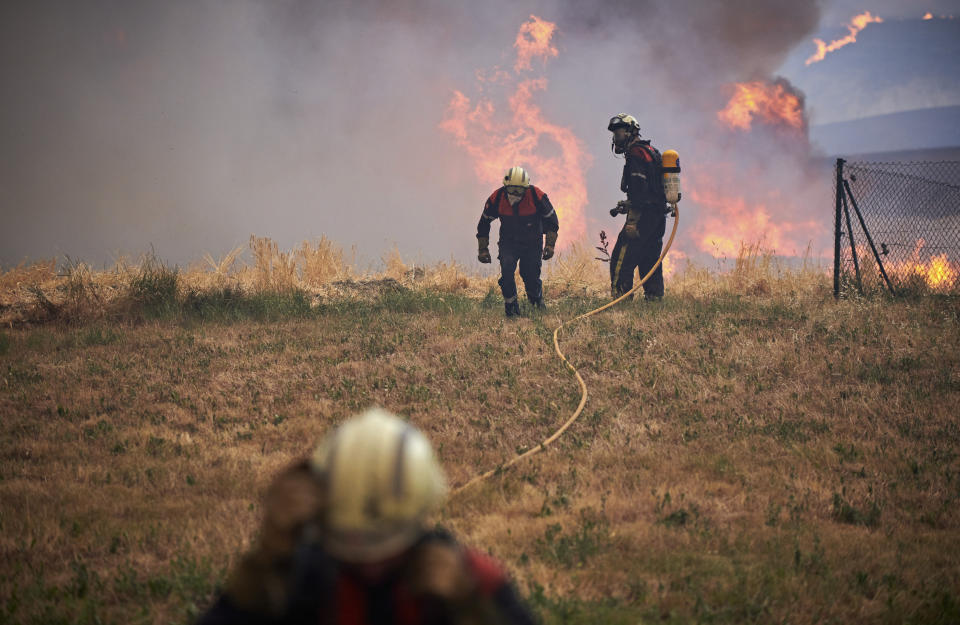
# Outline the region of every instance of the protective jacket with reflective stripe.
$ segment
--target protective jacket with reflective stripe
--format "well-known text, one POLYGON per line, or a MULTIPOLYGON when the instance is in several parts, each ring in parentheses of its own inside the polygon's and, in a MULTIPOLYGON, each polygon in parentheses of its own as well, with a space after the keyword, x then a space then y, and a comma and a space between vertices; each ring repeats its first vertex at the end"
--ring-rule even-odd
POLYGON ((493 192, 486 202, 477 227, 477 238, 489 238, 490 223, 495 219, 501 219, 499 244, 541 245, 543 232, 558 232, 559 224, 555 210, 546 194, 536 186, 529 185, 520 200, 515 206, 511 205, 505 186, 493 192))

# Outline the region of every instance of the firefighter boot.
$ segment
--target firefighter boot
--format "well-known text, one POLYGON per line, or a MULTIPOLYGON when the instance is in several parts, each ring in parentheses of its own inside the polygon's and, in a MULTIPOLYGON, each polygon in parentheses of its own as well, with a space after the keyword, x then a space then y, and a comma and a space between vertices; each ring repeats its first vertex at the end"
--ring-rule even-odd
POLYGON ((506 317, 520 316, 520 310, 518 301, 515 300, 511 302, 505 302, 505 313, 506 317))

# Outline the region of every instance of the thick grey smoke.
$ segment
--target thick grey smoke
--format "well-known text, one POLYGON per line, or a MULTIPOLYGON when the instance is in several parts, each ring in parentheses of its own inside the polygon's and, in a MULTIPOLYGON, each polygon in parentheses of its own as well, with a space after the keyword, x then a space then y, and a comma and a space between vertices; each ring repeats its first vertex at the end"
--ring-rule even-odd
MULTIPOLYGON (((618 198, 619 162, 610 157, 606 118, 620 111, 635 113, 657 146, 677 148, 690 171, 711 166, 741 146, 736 135, 717 133, 715 115, 729 96, 724 84, 768 77, 784 56, 817 25, 818 9, 814 2, 653 2, 546 0, 529 5, 411 0, 396 2, 313 2, 305 0, 141 3, 103 0, 64 2, 6 2, 0 9, 0 72, 5 96, 0 112, 0 209, 3 213, 0 264, 64 254, 102 264, 116 251, 138 253, 153 245, 162 258, 181 263, 244 244, 251 233, 275 238, 285 249, 322 233, 374 260, 395 241, 403 252, 426 260, 473 257, 473 230, 482 202, 497 181, 475 181, 472 163, 438 127, 454 89, 471 90, 476 70, 510 62, 516 29, 532 13, 558 23, 559 56, 548 64, 549 87, 540 102, 551 121, 573 128, 595 158, 587 177, 593 225, 612 230, 605 211, 618 198)), ((780 149, 779 166, 789 170, 797 157, 773 132, 762 149, 780 149)))
MULTIPOLYGON (((662 149, 673 148, 680 152, 686 196, 679 246, 687 255, 705 260, 702 251, 721 256, 735 253, 726 240, 753 242, 767 229, 766 244, 785 254, 800 253, 811 242, 815 253, 822 249, 826 220, 820 181, 829 180, 809 145, 806 124, 795 130, 755 119, 751 131, 731 130, 716 119, 732 94, 732 83, 755 81, 781 86, 803 103, 803 94, 773 72, 796 45, 808 39, 820 20, 818 2, 754 2, 742 0, 726 3, 657 3, 613 2, 603 5, 568 2, 561 9, 560 24, 567 24, 576 50, 561 54, 557 64, 579 63, 579 69, 561 74, 572 83, 552 86, 565 93, 581 90, 578 101, 559 116, 581 119, 584 129, 605 140, 597 130, 605 120, 595 119, 591 128, 578 111, 629 111, 639 118, 644 134, 662 149), (589 72, 582 59, 588 59, 601 71, 589 72)), ((594 230, 617 228, 596 207, 610 205, 618 198, 616 185, 618 170, 597 144, 597 170, 591 178, 593 213, 598 216, 594 230)))

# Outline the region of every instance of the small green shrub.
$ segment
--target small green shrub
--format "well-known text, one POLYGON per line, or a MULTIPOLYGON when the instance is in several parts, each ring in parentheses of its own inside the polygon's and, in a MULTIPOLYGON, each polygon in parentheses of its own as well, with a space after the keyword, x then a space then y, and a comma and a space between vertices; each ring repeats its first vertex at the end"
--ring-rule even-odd
POLYGON ((178 269, 166 266, 152 255, 146 257, 130 281, 129 290, 131 299, 139 305, 144 313, 152 317, 160 317, 168 315, 178 310, 178 293, 180 279, 178 269))

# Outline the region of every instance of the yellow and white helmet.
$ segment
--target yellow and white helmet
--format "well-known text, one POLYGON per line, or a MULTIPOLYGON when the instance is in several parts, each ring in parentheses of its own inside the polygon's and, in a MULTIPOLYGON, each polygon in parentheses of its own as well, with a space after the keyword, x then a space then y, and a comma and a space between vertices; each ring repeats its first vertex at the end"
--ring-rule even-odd
POLYGON ((632 115, 621 113, 610 119, 608 126, 608 131, 613 131, 619 127, 624 127, 629 129, 634 132, 640 132, 640 127, 639 122, 632 115))
POLYGON ((503 181, 504 186, 515 186, 526 187, 530 185, 530 178, 526 171, 522 167, 514 166, 509 169, 506 174, 503 181))
POLYGON ((311 459, 312 470, 327 486, 328 496, 323 535, 324 546, 331 555, 343 561, 357 563, 380 561, 401 553, 422 535, 424 518, 439 507, 447 491, 445 477, 429 442, 418 429, 385 410, 374 408, 340 425, 317 449, 311 459))

